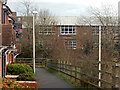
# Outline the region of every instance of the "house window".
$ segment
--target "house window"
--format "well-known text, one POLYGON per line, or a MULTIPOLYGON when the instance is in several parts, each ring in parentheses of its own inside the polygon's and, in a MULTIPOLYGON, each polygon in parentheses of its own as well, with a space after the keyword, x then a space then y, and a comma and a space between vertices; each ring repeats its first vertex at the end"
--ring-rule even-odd
POLYGON ((72 41, 71 45, 73 49, 76 49, 77 47, 77 42, 76 41, 72 41))
POLYGON ((17 17, 15 21, 21 21, 21 18, 19 16, 18 19, 17 17))
POLYGON ((61 26, 60 29, 60 34, 76 34, 76 27, 75 26, 71 26, 65 25, 67 26, 61 26))
POLYGON ((17 28, 15 29, 22 29, 22 24, 20 23, 16 23, 13 25, 17 28))

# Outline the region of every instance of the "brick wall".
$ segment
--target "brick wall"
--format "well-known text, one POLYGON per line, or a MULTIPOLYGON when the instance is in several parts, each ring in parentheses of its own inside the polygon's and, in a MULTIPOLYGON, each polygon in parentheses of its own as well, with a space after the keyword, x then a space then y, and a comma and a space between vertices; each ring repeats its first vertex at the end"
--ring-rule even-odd
POLYGON ((12 12, 13 17, 14 16, 17 16, 17 13, 16 12, 12 12))
POLYGON ((2 25, 0 23, 0 44, 2 47, 2 25))
POLYGON ((2 6, 1 1, 0 3, 0 24, 2 24, 2 8, 1 10, 2 6))
POLYGON ((0 52, 0 89, 2 86, 2 80, 1 82, 2 74, 2 56, 0 52))
POLYGON ((7 12, 5 11, 4 10, 5 14, 5 20, 4 24, 9 24, 8 17, 9 19, 7 12))
POLYGON ((0 79, 2 76, 2 56, 0 52, 0 79))
POLYGON ((9 54, 8 52, 5 56, 5 76, 7 73, 7 65, 13 63, 11 62, 15 59, 12 60, 12 56, 11 51, 9 54), (6 61, 7 61, 7 62, 6 63, 6 61))
POLYGON ((5 46, 10 46, 12 41, 12 25, 8 24, 10 25, 2 25, 2 45, 5 46))
POLYGON ((17 52, 15 53, 21 53, 21 43, 17 43, 16 46, 17 52))

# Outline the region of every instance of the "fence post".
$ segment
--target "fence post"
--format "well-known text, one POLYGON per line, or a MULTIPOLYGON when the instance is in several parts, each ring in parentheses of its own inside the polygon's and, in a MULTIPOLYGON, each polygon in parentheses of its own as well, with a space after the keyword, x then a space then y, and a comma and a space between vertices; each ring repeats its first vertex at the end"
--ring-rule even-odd
POLYGON ((63 69, 63 61, 61 61, 61 73, 63 69))
POLYGON ((61 59, 60 61, 60 73, 61 71, 61 59))
POLYGON ((114 85, 112 88, 119 88, 119 70, 120 64, 117 62, 119 62, 118 59, 114 59, 116 60, 113 60, 112 72, 113 76, 112 77, 112 81, 114 85))
POLYGON ((59 71, 60 68, 60 60, 58 60, 58 73, 60 70, 59 71))
POLYGON ((67 77, 67 61, 65 61, 65 74, 67 77))
POLYGON ((51 60, 49 60, 49 68, 53 67, 51 65, 51 60))
POLYGON ((67 67, 67 61, 65 61, 65 67, 66 65, 65 70, 66 76, 68 72, 67 70, 69 69, 67 69, 68 65, 67 67))
POLYGON ((77 79, 77 66, 75 64, 75 83, 77 79))
POLYGON ((44 67, 46 67, 47 63, 47 59, 45 57, 44 62, 44 67))
POLYGON ((56 63, 57 72, 59 71, 58 68, 59 70, 58 64, 59 66, 59 60, 57 60, 56 63))
POLYGON ((66 71, 66 67, 65 64, 66 64, 64 60, 64 75, 66 71))
POLYGON ((70 60, 70 72, 71 78, 71 80, 73 75, 72 74, 72 65, 70 60))

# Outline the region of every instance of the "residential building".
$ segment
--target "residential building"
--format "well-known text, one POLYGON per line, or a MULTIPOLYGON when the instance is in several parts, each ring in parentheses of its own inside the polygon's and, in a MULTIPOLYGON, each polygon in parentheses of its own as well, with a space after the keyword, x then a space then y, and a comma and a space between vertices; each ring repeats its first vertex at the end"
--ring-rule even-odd
POLYGON ((3 77, 7 76, 6 75, 6 69, 8 64, 15 62, 15 59, 18 54, 20 54, 20 50, 21 46, 20 48, 21 44, 17 42, 16 41, 16 29, 19 29, 15 27, 18 25, 15 26, 16 22, 17 23, 14 19, 13 17, 15 16, 15 12, 12 12, 10 8, 7 6, 6 2, 1 2, 0 0, 0 58, 1 56, 0 61, 0 78, 3 77))

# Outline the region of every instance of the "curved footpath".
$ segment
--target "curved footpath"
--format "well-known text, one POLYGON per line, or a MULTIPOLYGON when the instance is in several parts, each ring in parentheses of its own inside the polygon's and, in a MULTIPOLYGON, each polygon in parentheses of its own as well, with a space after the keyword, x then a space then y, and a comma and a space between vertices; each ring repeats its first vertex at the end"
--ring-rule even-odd
POLYGON ((56 76, 51 73, 50 73, 43 68, 36 68, 36 74, 35 72, 37 83, 37 87, 40 88, 74 88, 68 84, 68 83, 56 76))

